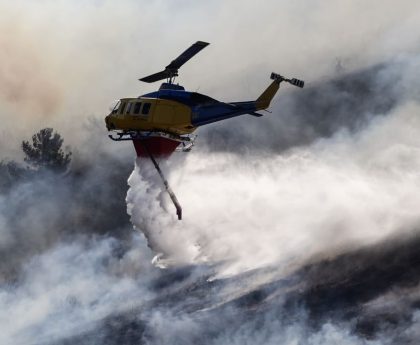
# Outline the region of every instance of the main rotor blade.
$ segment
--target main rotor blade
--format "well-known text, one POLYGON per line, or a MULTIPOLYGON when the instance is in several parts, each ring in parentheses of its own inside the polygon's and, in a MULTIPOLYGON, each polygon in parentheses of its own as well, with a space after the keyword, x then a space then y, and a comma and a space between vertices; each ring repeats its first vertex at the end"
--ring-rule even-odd
POLYGON ((175 59, 167 66, 166 65, 166 69, 172 70, 176 70, 178 69, 189 60, 199 52, 207 46, 209 45, 209 43, 201 41, 197 41, 197 42, 187 49, 179 56, 175 59))
POLYGON ((166 70, 160 72, 138 79, 141 81, 149 83, 155 82, 160 80, 168 78, 170 76, 168 71, 166 70))
POLYGON ((187 49, 179 56, 175 59, 167 66, 166 66, 165 70, 139 79, 141 81, 149 83, 155 82, 161 80, 178 76, 178 69, 189 60, 208 45, 210 44, 202 41, 198 41, 187 49))

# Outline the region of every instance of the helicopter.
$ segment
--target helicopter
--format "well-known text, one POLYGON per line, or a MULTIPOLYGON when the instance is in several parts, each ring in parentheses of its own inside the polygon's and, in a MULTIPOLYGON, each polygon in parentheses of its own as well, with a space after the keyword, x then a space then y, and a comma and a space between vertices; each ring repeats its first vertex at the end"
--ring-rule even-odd
POLYGON ((152 83, 166 79, 157 91, 151 92, 138 97, 122 98, 112 106, 110 114, 105 117, 106 129, 114 133, 108 137, 115 141, 132 140, 138 157, 145 157, 150 158, 161 178, 170 197, 176 207, 178 219, 182 220, 182 208, 164 176, 156 160, 157 157, 162 158, 170 156, 175 150, 189 152, 193 147, 196 137, 193 133, 198 127, 245 114, 257 117, 264 116, 257 111, 267 109, 278 90, 281 82, 285 82, 300 88, 304 88, 304 81, 294 78, 289 79, 273 72, 270 76, 272 82, 255 101, 222 102, 203 94, 187 91, 183 86, 174 83, 180 67, 210 44, 206 42, 197 41, 171 62, 161 71, 139 79, 141 82, 152 83))

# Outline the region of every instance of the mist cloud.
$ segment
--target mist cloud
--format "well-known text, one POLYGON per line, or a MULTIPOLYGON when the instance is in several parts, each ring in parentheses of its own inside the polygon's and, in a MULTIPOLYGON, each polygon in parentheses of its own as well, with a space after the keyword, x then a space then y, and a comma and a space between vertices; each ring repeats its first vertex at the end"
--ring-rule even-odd
POLYGON ((192 154, 180 164, 171 163, 178 169, 171 171, 170 181, 184 207, 184 219, 181 223, 174 218, 170 202, 164 209, 160 206, 166 196, 159 191, 159 180, 153 185, 143 179, 149 179, 142 162, 129 179, 131 187, 128 196, 129 209, 135 226, 151 237, 152 248, 157 241, 156 250, 182 257, 189 255, 192 262, 233 260, 244 270, 278 262, 288 263, 342 247, 371 244, 391 234, 416 228, 420 219, 417 212, 417 206, 420 201, 417 195, 420 144, 417 133, 420 127, 416 114, 420 111, 417 104, 407 104, 386 117, 377 119, 365 130, 354 135, 342 132, 327 140, 321 140, 308 147, 295 149, 284 155, 256 156, 250 154, 245 158, 221 153, 199 152, 192 154))
POLYGON ((72 174, 61 179, 45 175, 18 185, 0 197, 0 285, 0 334, 5 344, 88 344, 119 343, 246 344, 250 343, 361 344, 415 343, 418 335, 417 257, 415 253, 419 226, 418 197, 420 158, 418 56, 419 5, 413 1, 340 1, 267 1, 262 5, 253 1, 176 2, 113 1, 73 2, 47 0, 42 2, 0 1, 2 62, 0 69, 1 157, 19 160, 19 143, 44 126, 56 128, 73 150, 72 174), (126 186, 135 155, 130 143, 115 143, 107 141, 103 120, 111 100, 151 92, 157 85, 139 85, 137 78, 159 70, 195 40, 209 41, 211 45, 181 70, 180 82, 186 87, 225 101, 255 99, 267 85, 270 71, 306 80, 305 90, 282 87, 272 106, 273 113, 259 119, 243 117, 199 129, 196 148, 188 155, 176 154, 161 164, 184 209, 184 220, 179 222, 151 163, 138 159, 126 186), (380 277, 373 284, 367 277, 380 277))

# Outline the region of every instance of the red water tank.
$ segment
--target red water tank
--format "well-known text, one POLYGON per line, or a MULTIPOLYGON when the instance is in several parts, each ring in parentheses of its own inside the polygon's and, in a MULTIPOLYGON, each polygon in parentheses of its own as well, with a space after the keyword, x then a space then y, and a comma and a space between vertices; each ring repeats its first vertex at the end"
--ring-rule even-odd
POLYGON ((155 157, 167 157, 171 155, 175 150, 180 143, 180 142, 175 140, 164 137, 154 136, 140 139, 133 139, 133 143, 138 157, 149 157, 148 152, 155 157))

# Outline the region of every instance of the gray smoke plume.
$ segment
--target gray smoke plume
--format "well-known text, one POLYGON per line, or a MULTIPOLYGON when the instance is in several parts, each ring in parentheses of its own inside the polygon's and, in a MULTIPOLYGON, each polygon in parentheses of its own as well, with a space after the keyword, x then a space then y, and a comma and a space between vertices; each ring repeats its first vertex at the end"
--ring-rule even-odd
POLYGON ((418 53, 419 5, 412 1, 371 1, 264 2, 242 1, 240 6, 232 1, 162 3, 98 1, 80 4, 49 0, 38 3, 0 1, 2 61, 0 72, 1 159, 21 160, 19 142, 46 125, 57 128, 73 151, 73 163, 67 176, 43 175, 17 183, 0 195, 0 341, 5 344, 338 344, 416 344, 419 334, 418 251, 420 163, 418 53), (270 71, 305 79, 307 87, 299 91, 283 84, 269 114, 259 119, 246 116, 199 129, 196 148, 188 155, 176 154, 161 164, 184 209, 184 220, 179 222, 151 163, 138 160, 133 171, 134 151, 130 144, 107 141, 103 118, 112 99, 149 92, 154 86, 139 85, 136 78, 159 70, 197 38, 213 43, 181 71, 184 86, 224 101, 255 99, 267 85, 270 71))
MULTIPOLYGON (((260 267, 280 261, 291 267, 293 263, 343 248, 375 243, 391 235, 416 228, 420 219, 417 210, 419 201, 416 187, 419 183, 419 139, 418 103, 409 97, 396 100, 396 91, 390 86, 391 92, 385 92, 387 86, 377 88, 382 92, 378 96, 371 86, 379 83, 384 67, 331 81, 326 90, 308 90, 301 100, 290 108, 301 128, 307 130, 308 136, 290 136, 290 142, 279 142, 276 136, 264 136, 258 143, 273 148, 274 152, 253 147, 253 138, 234 134, 227 131, 217 134, 228 139, 223 141, 224 151, 213 150, 214 137, 179 163, 175 157, 165 168, 171 170, 170 182, 179 194, 184 206, 185 219, 179 223, 173 215, 171 206, 159 188, 160 181, 156 178, 151 185, 150 172, 142 161, 129 180, 131 188, 128 194, 129 212, 136 227, 145 232, 153 248, 166 254, 172 260, 194 262, 233 261, 241 270, 260 267), (363 85, 375 96, 360 91, 363 85), (338 103, 331 102, 337 92, 338 103), (340 100, 340 94, 347 94, 346 99, 340 100), (314 120, 318 114, 319 122, 314 120)), ((272 120, 271 128, 299 128, 278 119, 272 120)), ((279 109, 270 116, 275 119, 279 109)))

